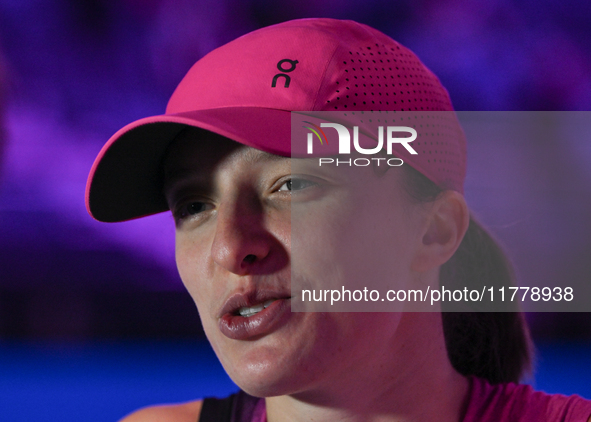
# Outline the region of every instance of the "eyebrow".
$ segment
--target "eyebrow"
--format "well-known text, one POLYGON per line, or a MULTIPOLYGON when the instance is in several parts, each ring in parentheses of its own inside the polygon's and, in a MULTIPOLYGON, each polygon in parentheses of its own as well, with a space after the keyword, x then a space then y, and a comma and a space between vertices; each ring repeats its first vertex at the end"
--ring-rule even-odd
POLYGON ((250 148, 239 152, 239 154, 244 156, 245 160, 252 163, 261 162, 274 161, 278 161, 286 159, 291 159, 291 157, 287 157, 269 153, 267 152, 258 150, 254 148, 250 148))
MULTIPOLYGON (((203 168, 203 166, 196 168, 180 167, 164 172, 163 179, 163 189, 174 185, 186 179, 196 179, 204 185, 210 174, 214 169, 206 173, 202 173, 198 168, 203 168)), ((283 160, 289 160, 292 158, 269 153, 252 148, 248 148, 241 151, 237 152, 237 158, 243 158, 247 163, 252 164, 263 162, 275 162, 283 160)))

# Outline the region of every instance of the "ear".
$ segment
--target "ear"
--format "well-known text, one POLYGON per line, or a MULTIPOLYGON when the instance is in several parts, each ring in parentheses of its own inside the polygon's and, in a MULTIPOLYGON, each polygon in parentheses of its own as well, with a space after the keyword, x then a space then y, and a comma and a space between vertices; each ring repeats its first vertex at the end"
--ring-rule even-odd
POLYGON ((412 267, 413 271, 422 272, 428 271, 443 264, 449 260, 458 248, 467 230, 469 223, 469 211, 463 195, 455 191, 446 190, 430 206, 423 228, 421 241, 418 252, 415 256, 412 267))

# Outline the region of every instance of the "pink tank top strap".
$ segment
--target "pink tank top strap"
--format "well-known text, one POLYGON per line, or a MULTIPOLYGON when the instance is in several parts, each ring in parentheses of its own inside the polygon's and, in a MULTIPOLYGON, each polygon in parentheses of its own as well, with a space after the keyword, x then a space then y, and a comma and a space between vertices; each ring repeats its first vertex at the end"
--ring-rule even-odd
POLYGON ((566 396, 559 394, 549 394, 534 390, 530 385, 509 383, 505 384, 492 385, 480 378, 471 377, 471 390, 466 407, 466 411, 463 422, 587 422, 591 414, 591 401, 575 395, 571 396, 566 396))

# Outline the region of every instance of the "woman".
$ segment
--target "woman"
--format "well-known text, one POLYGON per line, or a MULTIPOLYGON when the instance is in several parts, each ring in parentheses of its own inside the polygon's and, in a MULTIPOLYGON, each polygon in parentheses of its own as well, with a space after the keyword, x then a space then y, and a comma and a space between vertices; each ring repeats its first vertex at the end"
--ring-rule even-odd
MULTIPOLYGON (((462 194, 465 171, 465 142, 455 120, 449 96, 438 80, 411 52, 372 28, 349 21, 313 19, 288 22, 251 33, 215 50, 196 63, 176 89, 164 115, 143 119, 120 130, 103 148, 90 173, 86 204, 92 216, 100 221, 122 221, 171 209, 176 223, 176 259, 181 278, 196 303, 207 336, 223 366, 243 392, 224 400, 207 399, 186 404, 145 408, 124 420, 186 420, 281 421, 285 420, 352 421, 591 421, 591 403, 578 397, 551 396, 514 383, 528 370, 530 357, 528 332, 520 313, 403 312, 405 304, 394 312, 291 312, 292 306, 305 300, 301 290, 292 288, 327 282, 332 286, 347 286, 362 279, 370 284, 385 279, 399 288, 451 286, 511 284, 511 271, 498 247, 470 216, 462 194), (319 111, 336 111, 355 125, 386 117, 400 129, 419 135, 413 139, 381 134, 392 149, 377 148, 375 160, 366 166, 320 167, 317 158, 291 159, 307 155, 291 137, 294 127, 290 111, 301 111, 304 117, 319 111), (429 125, 407 120, 403 127, 398 112, 427 113, 429 125), (399 158, 405 165, 385 165, 380 154, 399 158)), ((371 136, 360 126, 353 158, 365 157, 371 136)), ((321 141, 325 134, 313 115, 305 124, 321 141)))

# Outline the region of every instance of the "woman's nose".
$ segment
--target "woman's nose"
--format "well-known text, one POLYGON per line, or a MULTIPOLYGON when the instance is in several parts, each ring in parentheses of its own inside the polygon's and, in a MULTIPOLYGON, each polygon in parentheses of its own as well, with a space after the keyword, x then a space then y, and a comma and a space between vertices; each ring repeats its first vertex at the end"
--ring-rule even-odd
POLYGON ((254 195, 242 194, 234 200, 223 203, 219 206, 216 219, 216 229, 211 252, 214 262, 233 274, 244 275, 261 271, 273 248, 274 238, 265 226, 264 210, 260 201, 254 195))

